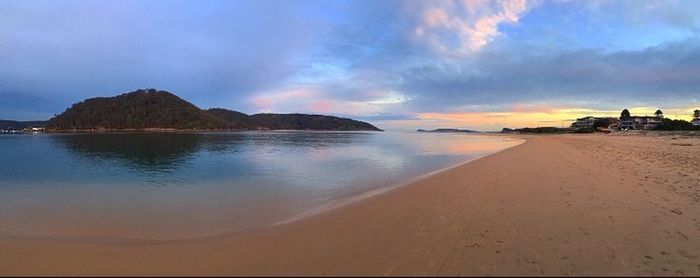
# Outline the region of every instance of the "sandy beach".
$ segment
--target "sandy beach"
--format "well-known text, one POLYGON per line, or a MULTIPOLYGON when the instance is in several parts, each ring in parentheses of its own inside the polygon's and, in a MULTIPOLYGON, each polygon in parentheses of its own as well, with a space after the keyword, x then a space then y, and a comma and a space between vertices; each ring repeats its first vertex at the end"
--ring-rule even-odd
POLYGON ((420 180, 407 186, 316 216, 254 232, 174 241, 112 241, 89 239, 0 237, 0 275, 451 275, 700 275, 700 137, 634 135, 573 135, 531 136, 523 144, 420 180))

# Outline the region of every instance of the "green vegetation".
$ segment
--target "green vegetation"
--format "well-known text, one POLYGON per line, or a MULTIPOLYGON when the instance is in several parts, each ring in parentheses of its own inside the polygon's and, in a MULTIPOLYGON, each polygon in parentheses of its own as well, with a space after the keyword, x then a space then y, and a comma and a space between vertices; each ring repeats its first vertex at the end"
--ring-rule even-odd
POLYGON ((232 128, 237 129, 248 129, 251 127, 249 121, 249 116, 243 113, 229 110, 221 108, 213 108, 205 111, 212 115, 227 122, 232 128))
POLYGON ((222 120, 204 112, 192 104, 168 92, 151 89, 139 90, 113 97, 100 97, 88 99, 73 105, 63 113, 49 120, 47 128, 59 130, 82 129, 135 129, 158 128, 193 129, 221 129, 228 128, 228 124, 222 120))
POLYGON ((596 132, 596 129, 594 128, 579 128, 572 131, 575 133, 592 133, 596 132))
POLYGON ((296 114, 258 114, 250 116, 239 112, 218 108, 203 110, 169 92, 152 89, 143 89, 113 97, 104 97, 92 98, 75 104, 63 113, 49 120, 47 126, 48 130, 97 130, 102 129, 113 130, 136 129, 147 129, 218 130, 326 130, 348 131, 359 130, 382 131, 369 123, 331 116, 296 114))
POLYGON ((684 120, 679 120, 663 119, 661 123, 657 128, 657 130, 668 131, 673 131, 694 130, 700 130, 700 126, 696 126, 689 122, 684 120))
POLYGON ((269 114, 257 114, 249 116, 249 125, 254 129, 287 130, 322 130, 345 131, 361 130, 374 131, 380 131, 382 130, 366 122, 349 119, 330 116, 299 114, 269 114))
POLYGON ((627 119, 631 118, 631 115, 628 109, 624 109, 621 113, 621 115, 620 119, 627 119))

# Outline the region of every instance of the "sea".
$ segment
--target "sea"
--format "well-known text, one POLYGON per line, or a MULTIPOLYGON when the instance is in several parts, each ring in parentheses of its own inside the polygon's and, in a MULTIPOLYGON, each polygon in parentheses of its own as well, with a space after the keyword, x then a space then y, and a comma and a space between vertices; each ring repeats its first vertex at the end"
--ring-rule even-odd
POLYGON ((0 134, 0 236, 119 240, 177 240, 244 232, 292 222, 407 185, 412 181, 454 166, 518 145, 523 141, 506 137, 476 134, 412 132, 408 131, 368 132, 257 131, 253 132, 167 133, 16 134, 0 134))

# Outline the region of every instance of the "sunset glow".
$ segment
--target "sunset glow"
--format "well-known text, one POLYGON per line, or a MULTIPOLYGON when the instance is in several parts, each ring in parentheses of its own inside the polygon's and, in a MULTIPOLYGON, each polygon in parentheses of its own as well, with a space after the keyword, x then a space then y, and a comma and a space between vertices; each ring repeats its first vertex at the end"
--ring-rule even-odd
POLYGON ((387 128, 467 127, 482 130, 499 130, 504 127, 561 126, 580 116, 617 116, 623 108, 630 108, 633 114, 647 114, 661 108, 671 118, 690 119, 693 109, 699 108, 700 60, 700 1, 589 1, 479 0, 401 1, 189 1, 0 1, 0 119, 45 120, 87 97, 115 95, 141 88, 156 88, 170 91, 202 108, 220 107, 250 114, 264 112, 326 114, 380 123, 387 128))

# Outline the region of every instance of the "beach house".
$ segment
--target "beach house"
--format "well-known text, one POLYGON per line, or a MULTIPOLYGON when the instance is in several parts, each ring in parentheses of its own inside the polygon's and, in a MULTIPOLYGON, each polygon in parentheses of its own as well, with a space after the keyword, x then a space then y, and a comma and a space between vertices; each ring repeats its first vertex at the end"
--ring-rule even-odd
POLYGON ((618 119, 613 117, 600 117, 586 116, 588 117, 579 118, 573 123, 571 124, 571 128, 576 129, 583 129, 594 128, 598 127, 607 129, 612 125, 616 124, 618 121, 618 119))
POLYGON ((588 117, 579 118, 573 123, 571 124, 571 128, 577 129, 586 128, 591 128, 594 126, 595 122, 595 117, 590 116, 586 116, 588 117))
POLYGON ((628 110, 624 109, 621 113, 620 120, 618 125, 618 129, 623 130, 652 130, 657 128, 661 123, 664 117, 662 110, 657 110, 654 114, 654 116, 632 116, 628 110))

